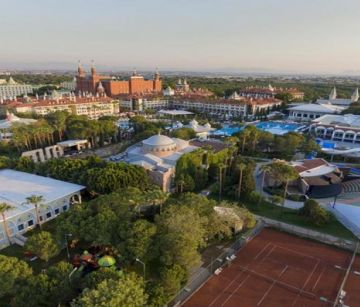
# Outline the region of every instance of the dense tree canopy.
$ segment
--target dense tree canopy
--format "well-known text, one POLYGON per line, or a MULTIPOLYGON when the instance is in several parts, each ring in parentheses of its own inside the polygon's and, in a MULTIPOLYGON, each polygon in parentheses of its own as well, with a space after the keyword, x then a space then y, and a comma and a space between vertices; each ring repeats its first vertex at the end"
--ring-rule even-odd
POLYGON ((179 129, 174 130, 171 132, 171 136, 177 138, 185 140, 195 139, 196 135, 195 131, 191 128, 188 128, 184 127, 179 129))
POLYGON ((30 276, 32 275, 32 270, 27 263, 15 257, 7 257, 3 255, 0 255, 0 298, 1 298, 7 295, 14 295, 16 292, 20 284, 30 276))
POLYGON ((144 285, 144 281, 134 273, 123 274, 117 281, 110 279, 106 279, 101 282, 93 289, 85 289, 73 306, 85 307, 102 306, 113 306, 136 307, 146 306, 148 296, 145 292, 144 285))

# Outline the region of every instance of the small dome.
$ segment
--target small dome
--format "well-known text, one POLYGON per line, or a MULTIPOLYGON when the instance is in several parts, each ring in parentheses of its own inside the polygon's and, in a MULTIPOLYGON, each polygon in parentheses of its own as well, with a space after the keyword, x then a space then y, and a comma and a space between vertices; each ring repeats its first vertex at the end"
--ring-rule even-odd
POLYGON ((157 146, 166 146, 175 144, 175 142, 170 138, 166 136, 159 134, 157 135, 151 136, 151 137, 147 139, 142 142, 144 145, 157 146))
POLYGON ((97 92, 100 94, 104 93, 104 91, 105 91, 103 86, 100 80, 98 87, 97 88, 97 92))

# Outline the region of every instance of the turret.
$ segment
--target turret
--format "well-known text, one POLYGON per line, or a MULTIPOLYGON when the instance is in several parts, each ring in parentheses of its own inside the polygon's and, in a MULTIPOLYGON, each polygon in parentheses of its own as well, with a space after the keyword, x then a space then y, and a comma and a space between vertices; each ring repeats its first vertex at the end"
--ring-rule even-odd
POLYGON ((160 74, 158 70, 158 68, 156 68, 154 76, 154 80, 160 80, 160 74))
POLYGON ((100 96, 104 95, 105 91, 105 90, 101 82, 102 81, 100 81, 97 88, 97 94, 101 95, 100 96))
POLYGON ((78 62, 78 71, 77 69, 78 73, 78 76, 84 76, 85 74, 83 68, 82 68, 80 60, 78 62))

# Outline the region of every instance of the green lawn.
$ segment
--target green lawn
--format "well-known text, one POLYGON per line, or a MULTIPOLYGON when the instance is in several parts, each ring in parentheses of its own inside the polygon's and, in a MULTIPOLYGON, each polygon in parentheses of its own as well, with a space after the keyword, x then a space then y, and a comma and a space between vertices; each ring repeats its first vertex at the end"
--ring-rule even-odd
POLYGON ((306 228, 312 229, 316 231, 343 238, 353 240, 357 238, 346 228, 339 222, 337 221, 335 217, 332 217, 330 222, 328 224, 321 226, 317 226, 313 225, 306 221, 304 217, 300 216, 297 211, 297 210, 286 208, 283 209, 283 213, 281 215, 281 207, 269 204, 264 202, 258 207, 257 205, 249 203, 244 204, 252 213, 272 219, 306 228))

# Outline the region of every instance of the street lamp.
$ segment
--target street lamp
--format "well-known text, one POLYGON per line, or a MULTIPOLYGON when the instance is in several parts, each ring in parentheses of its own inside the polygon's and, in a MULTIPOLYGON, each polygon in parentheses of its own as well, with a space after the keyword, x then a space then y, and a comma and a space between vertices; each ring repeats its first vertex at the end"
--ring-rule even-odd
POLYGON ((335 206, 337 198, 338 195, 335 195, 334 200, 334 202, 332 208, 335 208, 335 206))
POLYGON ((138 262, 142 264, 143 268, 143 272, 144 282, 145 280, 145 276, 146 268, 145 263, 140 260, 141 259, 136 258, 136 260, 135 258, 136 262, 138 262))
POLYGON ((64 235, 65 239, 66 246, 67 252, 67 256, 69 260, 70 258, 70 254, 68 244, 68 237, 71 237, 72 235, 71 233, 67 233, 64 235))

